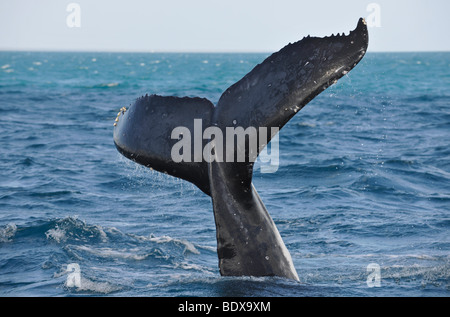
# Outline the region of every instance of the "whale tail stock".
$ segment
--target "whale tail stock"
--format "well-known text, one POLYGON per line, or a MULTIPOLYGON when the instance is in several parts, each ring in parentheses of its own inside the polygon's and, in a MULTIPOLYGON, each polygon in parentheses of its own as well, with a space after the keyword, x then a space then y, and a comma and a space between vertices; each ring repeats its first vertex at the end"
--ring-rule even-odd
POLYGON ((338 35, 324 38, 308 37, 287 46, 270 56, 222 94, 216 106, 206 99, 192 98, 165 97, 154 95, 141 97, 125 112, 121 112, 114 133, 114 142, 120 153, 134 161, 156 170, 191 182, 212 198, 217 232, 217 245, 220 271, 222 275, 280 276, 299 280, 291 258, 269 214, 252 184, 253 161, 275 134, 261 134, 261 127, 275 127, 280 129, 300 110, 316 96, 356 66, 366 53, 368 45, 368 31, 364 20, 360 19, 356 28, 347 35, 338 35), (248 136, 243 148, 234 143, 235 135, 226 135, 225 130, 230 127, 254 128, 258 142, 257 151, 251 151, 248 136), (181 138, 185 141, 181 161, 174 159, 174 151, 181 138), (205 160, 204 151, 206 145, 213 146, 207 152, 215 156, 215 160, 205 160), (245 161, 235 160, 240 151, 245 151, 245 161), (224 142, 218 142, 218 130, 222 132, 224 142), (230 148, 223 146, 231 143, 232 157, 228 156, 230 148), (198 140, 203 134, 208 134, 211 138, 198 140), (215 133, 205 133, 212 128, 215 133), (220 149, 223 156, 217 156, 220 149))

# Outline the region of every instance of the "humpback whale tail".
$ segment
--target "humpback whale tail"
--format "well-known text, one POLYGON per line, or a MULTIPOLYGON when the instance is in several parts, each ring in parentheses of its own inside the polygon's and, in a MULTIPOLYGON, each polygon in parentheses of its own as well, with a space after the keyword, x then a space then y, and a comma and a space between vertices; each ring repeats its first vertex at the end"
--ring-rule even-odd
POLYGON ((356 28, 347 35, 339 35, 322 38, 308 36, 297 42, 286 46, 269 57, 224 92, 215 107, 208 99, 151 95, 138 98, 128 110, 120 111, 114 130, 114 141, 118 151, 131 160, 156 170, 191 182, 212 198, 217 234, 217 245, 220 274, 232 276, 248 275, 257 276, 279 276, 299 280, 290 255, 281 238, 275 225, 252 184, 254 160, 275 134, 265 132, 262 128, 271 127, 278 131, 300 110, 316 96, 354 68, 363 57, 368 47, 368 33, 365 21, 360 19, 356 28), (236 133, 228 133, 228 128, 235 132, 238 126, 244 131, 243 144, 236 142, 236 133), (252 149, 252 135, 256 138, 258 146, 252 149), (243 153, 244 160, 238 158, 243 153))

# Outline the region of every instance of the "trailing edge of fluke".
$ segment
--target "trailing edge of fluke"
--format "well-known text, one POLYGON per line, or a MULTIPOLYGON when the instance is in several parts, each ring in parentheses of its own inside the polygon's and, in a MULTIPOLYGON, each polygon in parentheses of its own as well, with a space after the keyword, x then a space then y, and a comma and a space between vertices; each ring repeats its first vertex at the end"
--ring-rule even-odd
MULTIPOLYGON (((322 38, 308 36, 297 42, 286 46, 266 59, 224 92, 215 106, 208 99, 196 98, 150 95, 139 98, 127 109, 121 109, 114 125, 114 142, 119 152, 129 159, 153 169, 191 182, 212 198, 215 222, 220 273, 225 276, 276 276, 299 280, 289 253, 273 221, 252 184, 253 161, 237 162, 197 160, 192 152, 190 159, 180 162, 174 162, 171 151, 178 140, 171 137, 175 128, 182 127, 194 134, 194 120, 201 120, 201 134, 210 127, 221 129, 238 126, 244 129, 252 127, 257 131, 262 127, 275 127, 280 129, 300 110, 315 97, 355 67, 366 53, 368 45, 368 30, 364 20, 360 19, 356 28, 347 35, 334 35, 322 38)), ((237 146, 232 150, 245 152, 246 157, 259 154, 274 135, 261 136, 257 133, 260 144, 256 153, 250 153, 247 142, 244 147, 237 146)), ((202 141, 202 148, 208 144, 214 148, 221 145, 214 139, 202 141)), ((192 141, 188 148, 193 149, 199 146, 192 141)), ((224 132, 225 139, 222 145, 228 141, 224 132)))

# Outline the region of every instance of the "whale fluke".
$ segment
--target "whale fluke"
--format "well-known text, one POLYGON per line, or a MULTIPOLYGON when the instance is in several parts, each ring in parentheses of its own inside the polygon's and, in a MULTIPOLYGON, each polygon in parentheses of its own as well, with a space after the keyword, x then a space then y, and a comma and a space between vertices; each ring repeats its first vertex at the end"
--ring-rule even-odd
POLYGON ((279 130, 300 110, 315 97, 355 67, 366 53, 368 45, 368 33, 365 21, 360 19, 356 28, 347 35, 343 33, 323 38, 308 36, 297 42, 286 46, 266 59, 222 94, 215 107, 208 99, 151 95, 139 98, 126 111, 120 112, 114 130, 114 141, 118 151, 131 160, 156 170, 191 182, 212 198, 217 234, 217 246, 220 274, 228 276, 276 276, 299 280, 289 253, 274 223, 252 183, 254 160, 276 134, 261 132, 263 127, 275 127, 279 130), (234 144, 235 135, 228 135, 225 131, 231 127, 240 127, 246 131, 254 131, 259 145, 252 152, 248 134, 244 147, 237 145, 229 149, 225 144, 234 144), (205 160, 205 152, 208 147, 210 155, 216 160, 205 160), (236 159, 240 152, 244 154, 245 160, 236 159), (182 160, 174 159, 174 153, 182 156, 182 160), (223 141, 219 142, 218 133, 223 135, 223 141), (178 146, 183 139, 183 152, 178 146), (203 135, 211 136, 204 140, 203 135), (219 152, 224 155, 219 159, 219 152))

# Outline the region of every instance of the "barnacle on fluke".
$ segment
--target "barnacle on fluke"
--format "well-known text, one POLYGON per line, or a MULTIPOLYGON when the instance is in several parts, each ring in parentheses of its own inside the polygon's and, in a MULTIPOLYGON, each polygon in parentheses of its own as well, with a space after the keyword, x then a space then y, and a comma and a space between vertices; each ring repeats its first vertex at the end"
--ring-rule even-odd
POLYGON ((121 114, 122 116, 127 110, 127 108, 126 107, 122 107, 118 113, 116 118, 115 121, 114 126, 117 126, 117 122, 119 122, 119 118, 121 114))

